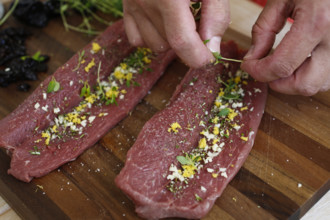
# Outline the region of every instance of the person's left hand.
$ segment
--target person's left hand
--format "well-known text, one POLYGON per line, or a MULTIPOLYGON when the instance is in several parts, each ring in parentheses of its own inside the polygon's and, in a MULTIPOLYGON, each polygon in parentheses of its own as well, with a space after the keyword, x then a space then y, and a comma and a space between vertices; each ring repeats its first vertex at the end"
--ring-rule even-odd
POLYGON ((123 0, 124 10, 124 20, 126 32, 130 43, 134 46, 147 46, 156 52, 162 52, 172 48, 183 61, 188 66, 196 68, 210 62, 214 58, 210 50, 216 52, 220 52, 220 46, 221 38, 228 26, 229 22, 229 4, 228 0, 208 0, 202 1, 201 16, 200 24, 198 30, 193 16, 190 9, 191 0, 123 0), (211 40, 205 45, 203 40, 211 40))

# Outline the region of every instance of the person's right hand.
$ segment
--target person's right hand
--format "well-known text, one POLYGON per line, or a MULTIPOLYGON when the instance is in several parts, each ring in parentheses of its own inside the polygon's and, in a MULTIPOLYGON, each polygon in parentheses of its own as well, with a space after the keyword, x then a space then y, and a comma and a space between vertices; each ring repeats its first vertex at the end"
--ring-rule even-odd
POLYGON ((124 10, 124 17, 125 29, 130 43, 134 46, 147 46, 156 52, 162 52, 172 48, 176 53, 188 66, 196 68, 210 62, 214 58, 211 52, 220 52, 220 46, 221 38, 228 26, 230 18, 229 15, 229 4, 228 0, 206 0, 202 2, 201 17, 199 29, 197 33, 195 21, 190 9, 190 0, 123 0, 124 10), (205 40, 210 40, 206 45, 202 42, 205 40))
POLYGON ((245 56, 242 68, 258 81, 267 82, 273 90, 286 94, 311 96, 319 92, 330 90, 330 64, 328 56, 330 55, 330 0, 319 0, 315 1, 309 0, 269 0, 266 5, 255 24, 252 31, 252 45, 248 54, 245 56), (294 22, 291 28, 281 41, 273 53, 269 53, 274 43, 276 35, 282 28, 285 22, 288 17, 292 17, 294 22))

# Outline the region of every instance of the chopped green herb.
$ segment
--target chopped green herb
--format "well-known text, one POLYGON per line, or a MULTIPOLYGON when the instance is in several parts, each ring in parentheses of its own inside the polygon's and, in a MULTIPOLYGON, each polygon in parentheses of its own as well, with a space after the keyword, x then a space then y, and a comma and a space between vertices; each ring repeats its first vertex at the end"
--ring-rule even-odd
POLYGON ((81 90, 80 97, 85 97, 89 96, 91 91, 90 88, 90 87, 87 81, 84 83, 84 85, 81 90))
POLYGON ((221 55, 219 52, 214 52, 212 53, 216 60, 215 64, 222 63, 224 62, 222 61, 228 61, 241 63, 244 61, 242 60, 227 58, 226 58, 222 56, 221 55))
POLYGON ((28 152, 32 155, 41 155, 41 153, 37 146, 34 146, 33 148, 34 150, 28 152))
POLYGON ((204 44, 208 44, 206 43, 210 42, 210 39, 207 39, 203 41, 204 44))
POLYGON ((45 59, 45 57, 43 56, 41 56, 41 52, 39 51, 37 51, 32 57, 32 59, 39 62, 43 62, 45 59))
POLYGON ((200 202, 201 200, 202 202, 202 198, 197 194, 195 194, 195 197, 196 201, 200 202))
POLYGON ((140 84, 138 82, 134 81, 133 84, 135 86, 140 86, 140 84))
POLYGON ((78 63, 76 67, 73 71, 77 71, 79 68, 83 59, 84 59, 85 50, 80 51, 82 52, 78 52, 78 63))
POLYGON ((221 110, 218 114, 218 116, 223 117, 225 117, 229 114, 230 110, 229 108, 225 108, 221 110))
POLYGON ((56 81, 57 80, 53 77, 51 81, 50 81, 48 85, 47 90, 46 92, 48 93, 55 92, 59 91, 60 87, 60 83, 56 81))

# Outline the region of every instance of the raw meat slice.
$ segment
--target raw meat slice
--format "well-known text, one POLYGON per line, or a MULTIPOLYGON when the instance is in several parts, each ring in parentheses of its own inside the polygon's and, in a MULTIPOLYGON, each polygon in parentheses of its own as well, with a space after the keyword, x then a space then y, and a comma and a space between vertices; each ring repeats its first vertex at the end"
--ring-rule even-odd
MULTIPOLYGON (((125 165, 116 179, 116 184, 136 204, 136 212, 142 217, 149 219, 155 219, 171 217, 200 218, 206 215, 231 179, 235 176, 247 157, 253 145, 255 135, 263 113, 266 99, 267 89, 266 85, 245 77, 249 76, 238 69, 238 64, 227 63, 223 65, 209 65, 203 68, 190 70, 177 88, 168 106, 149 120, 142 129, 135 143, 127 154, 125 165)), ((233 42, 222 44, 221 54, 225 57, 238 58, 242 57, 242 53, 233 42)))
MULTIPOLYGON (((118 21, 111 26, 102 34, 93 41, 102 47, 102 51, 94 54, 92 48, 93 44, 91 43, 81 50, 80 53, 85 55, 79 61, 79 54, 74 55, 66 64, 56 70, 54 74, 45 79, 43 83, 9 115, 0 121, 0 127, 1 131, 0 138, 0 146, 12 151, 16 145, 20 144, 25 138, 33 134, 36 127, 40 129, 47 127, 54 118, 54 112, 49 110, 54 108, 54 104, 64 112, 68 111, 78 104, 82 99, 79 95, 83 82, 88 81, 91 85, 95 84, 97 77, 96 73, 97 66, 90 67, 89 71, 85 71, 86 64, 89 64, 93 58, 95 63, 102 62, 103 68, 110 71, 125 57, 135 49, 130 46, 125 33, 122 21, 118 21), (55 93, 46 93, 47 87, 54 77, 60 84, 62 89, 55 93), (72 71, 79 65, 79 67, 76 71, 72 71), (85 64, 78 64, 84 60, 85 64)), ((110 73, 105 71, 100 74, 100 78, 103 79, 110 73)))
POLYGON ((153 54, 148 48, 132 48, 129 44, 124 31, 121 20, 113 26, 98 38, 72 59, 55 73, 53 77, 46 79, 38 89, 11 115, 2 121, 0 126, 4 127, 6 122, 11 131, 0 135, 2 145, 11 151, 11 166, 8 173, 23 181, 28 182, 34 177, 40 177, 50 172, 65 163, 73 160, 89 147, 96 143, 106 132, 124 118, 147 93, 162 74, 169 63, 175 58, 175 54, 171 51, 159 54, 153 54), (20 120, 24 120, 17 126, 10 125, 20 120), (61 89, 55 89, 57 83, 61 84, 61 89), (54 91, 50 93, 44 92, 49 88, 54 91), (19 140, 14 140, 15 135, 19 137, 19 140), (26 112, 32 112, 25 116, 26 112), (44 93, 47 97, 44 100, 44 93), (79 67, 77 73, 75 70, 79 67))

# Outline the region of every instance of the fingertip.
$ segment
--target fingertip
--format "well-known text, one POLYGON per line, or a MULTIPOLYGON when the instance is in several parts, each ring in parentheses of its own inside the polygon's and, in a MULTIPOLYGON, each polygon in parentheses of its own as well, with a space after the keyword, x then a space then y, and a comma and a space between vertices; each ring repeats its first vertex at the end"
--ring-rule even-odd
POLYGON ((129 14, 126 13, 124 17, 124 21, 125 31, 128 39, 131 45, 136 47, 140 46, 144 46, 145 44, 143 40, 137 25, 134 18, 129 14))
POLYGON ((220 52, 221 37, 219 36, 214 36, 208 41, 210 42, 206 43, 207 48, 212 52, 220 52))

